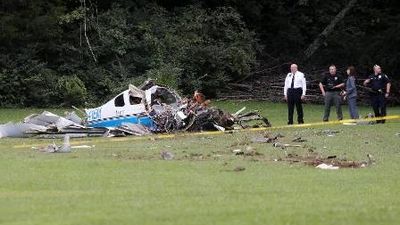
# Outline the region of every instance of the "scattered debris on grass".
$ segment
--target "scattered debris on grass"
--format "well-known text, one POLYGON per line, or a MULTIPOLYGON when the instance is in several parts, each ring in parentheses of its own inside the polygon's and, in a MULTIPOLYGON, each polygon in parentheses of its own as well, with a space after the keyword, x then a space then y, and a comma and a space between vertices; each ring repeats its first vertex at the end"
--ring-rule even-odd
POLYGON ((259 154, 253 147, 249 146, 247 146, 244 152, 244 155, 249 156, 254 156, 259 154))
POLYGON ((307 140, 306 140, 301 137, 298 137, 294 139, 293 138, 292 142, 301 142, 299 143, 303 142, 307 142, 307 140))
POLYGON ((238 172, 245 171, 246 168, 241 166, 236 166, 233 170, 234 172, 238 172))
POLYGON ((33 147, 33 149, 36 149, 41 152, 50 153, 67 153, 71 152, 70 137, 69 135, 65 135, 63 145, 59 146, 54 143, 48 145, 48 146, 36 148, 37 147, 33 147))
POLYGON ((215 155, 210 154, 206 154, 206 155, 202 153, 188 153, 190 154, 185 154, 181 159, 195 160, 194 161, 198 160, 200 161, 208 159, 212 159, 216 160, 220 158, 223 155, 217 154, 213 154, 215 155))
POLYGON ((375 164, 375 160, 371 154, 367 154, 368 160, 368 164, 371 164, 369 165, 375 164))
POLYGON ((325 136, 332 137, 341 132, 336 130, 326 129, 328 130, 319 131, 315 134, 322 136, 325 136))
POLYGON ((336 156, 323 157, 319 154, 314 152, 310 152, 304 156, 300 156, 294 153, 289 154, 283 159, 278 161, 285 161, 291 163, 302 163, 322 169, 329 169, 348 168, 363 168, 374 164, 371 154, 367 154, 368 160, 364 161, 356 161, 348 160, 344 158, 340 159, 336 156))
POLYGON ((254 136, 251 140, 251 142, 256 143, 272 143, 276 141, 280 138, 281 138, 285 137, 283 135, 279 133, 274 135, 269 133, 266 133, 264 136, 260 137, 261 136, 255 137, 254 136))
POLYGON ((262 154, 258 152, 251 146, 246 146, 245 150, 237 149, 232 150, 232 152, 235 154, 233 155, 238 155, 251 156, 262 155, 262 154))
POLYGON ((170 160, 174 159, 175 156, 172 152, 168 151, 162 151, 160 154, 161 158, 164 160, 170 160))
POLYGON ((284 149, 288 147, 303 147, 300 145, 284 144, 279 142, 275 142, 274 144, 273 142, 273 147, 277 148, 281 148, 284 149))
POLYGON ((284 149, 285 147, 283 144, 279 142, 275 142, 274 144, 273 142, 273 147, 277 148, 281 148, 284 149))
POLYGON ((32 147, 32 149, 40 151, 40 152, 53 153, 57 151, 59 147, 53 142, 53 143, 43 147, 32 147))
POLYGON ((230 147, 234 147, 245 146, 250 144, 250 142, 246 140, 240 140, 242 141, 237 140, 239 141, 233 142, 230 146, 230 147))
POLYGON ((254 143, 270 143, 274 140, 266 137, 255 137, 250 140, 254 143))

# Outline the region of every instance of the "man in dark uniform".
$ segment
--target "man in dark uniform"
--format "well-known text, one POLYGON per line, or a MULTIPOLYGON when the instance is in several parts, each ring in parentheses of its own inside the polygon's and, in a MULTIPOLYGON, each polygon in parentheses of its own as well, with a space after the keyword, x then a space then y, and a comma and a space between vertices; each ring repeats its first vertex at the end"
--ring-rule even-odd
MULTIPOLYGON (((371 89, 370 93, 371 103, 372 106, 374 111, 375 117, 382 117, 386 116, 386 99, 389 97, 391 85, 390 81, 387 75, 382 73, 381 67, 378 65, 374 65, 373 69, 375 74, 371 75, 370 75, 368 79, 364 81, 364 86, 366 86, 370 88, 371 89)), ((377 120, 377 123, 385 123, 385 120, 377 120)))
POLYGON ((323 121, 325 122, 329 121, 330 109, 333 103, 334 104, 336 108, 337 120, 342 120, 343 119, 343 115, 341 105, 341 98, 340 93, 342 89, 344 86, 344 81, 343 77, 337 74, 336 66, 332 64, 329 68, 329 74, 326 74, 323 78, 319 85, 321 92, 324 97, 324 104, 325 102, 323 121))

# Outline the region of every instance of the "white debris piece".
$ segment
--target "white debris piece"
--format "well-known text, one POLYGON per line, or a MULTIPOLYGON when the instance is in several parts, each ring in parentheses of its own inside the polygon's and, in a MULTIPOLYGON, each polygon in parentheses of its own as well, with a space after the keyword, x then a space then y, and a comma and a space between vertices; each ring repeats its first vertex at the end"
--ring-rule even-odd
POLYGON ((336 170, 340 168, 337 166, 330 165, 323 163, 321 165, 320 163, 317 167, 316 165, 316 168, 328 170, 336 170))
POLYGON ((149 128, 141 124, 127 123, 123 123, 122 125, 114 129, 133 135, 140 136, 147 135, 151 134, 151 132, 149 128))
POLYGON ((84 126, 80 124, 74 122, 65 118, 52 113, 47 111, 44 111, 44 112, 38 115, 34 114, 29 116, 24 119, 24 123, 27 123, 39 125, 49 127, 54 127, 60 130, 64 128, 69 127, 84 128, 84 126))
POLYGON ((92 146, 88 145, 78 145, 76 146, 71 146, 71 149, 88 149, 96 147, 93 145, 92 146))
POLYGON ((177 117, 178 115, 181 120, 185 120, 187 117, 182 111, 178 111, 177 113, 177 117))
POLYGON ((244 153, 241 149, 236 149, 232 150, 233 153, 237 154, 244 153))
POLYGON ((74 113, 67 113, 68 119, 46 111, 42 112, 44 113, 38 114, 33 114, 25 118, 23 122, 18 123, 14 123, 0 124, 0 138, 9 137, 26 137, 35 136, 45 138, 53 138, 59 136, 63 137, 66 132, 72 137, 100 136, 101 136, 109 129, 105 128, 97 128, 87 127, 76 122, 83 121, 74 113))
POLYGON ((33 124, 19 123, 13 124, 15 123, 6 123, 8 124, 0 125, 0 138, 5 137, 20 137, 25 136, 28 131, 33 132, 37 131, 38 132, 43 132, 47 130, 48 129, 44 126, 33 124))
POLYGON ((130 94, 131 96, 143 99, 145 95, 145 92, 142 90, 131 84, 129 84, 129 88, 130 94))
POLYGON ((82 119, 73 111, 71 112, 66 112, 65 114, 65 118, 78 124, 82 124, 82 119))
POLYGON ((246 107, 244 107, 242 108, 233 114, 233 116, 237 117, 237 116, 245 110, 246 110, 246 107))
POLYGON ((53 153, 57 152, 59 150, 59 146, 57 146, 53 141, 53 144, 51 144, 44 148, 39 149, 44 152, 53 153))
POLYGON ((213 124, 214 127, 218 130, 224 132, 226 129, 223 127, 216 124, 213 124))
POLYGON ((62 153, 66 153, 71 152, 70 137, 67 133, 64 137, 64 141, 62 146, 61 147, 58 152, 62 153))

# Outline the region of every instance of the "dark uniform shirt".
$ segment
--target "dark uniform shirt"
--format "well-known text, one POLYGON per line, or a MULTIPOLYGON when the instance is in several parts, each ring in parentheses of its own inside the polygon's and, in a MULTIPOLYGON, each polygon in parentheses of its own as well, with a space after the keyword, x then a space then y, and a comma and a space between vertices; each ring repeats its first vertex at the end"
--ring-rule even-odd
POLYGON ((386 86, 390 81, 387 75, 386 75, 382 73, 376 75, 374 74, 369 76, 370 82, 368 86, 373 90, 375 94, 378 93, 382 93, 382 94, 386 93, 386 86))
POLYGON ((344 83, 343 77, 337 74, 333 75, 329 74, 326 74, 322 80, 321 82, 325 87, 325 91, 341 91, 341 89, 339 88, 333 88, 333 87, 338 85, 342 83, 344 83))

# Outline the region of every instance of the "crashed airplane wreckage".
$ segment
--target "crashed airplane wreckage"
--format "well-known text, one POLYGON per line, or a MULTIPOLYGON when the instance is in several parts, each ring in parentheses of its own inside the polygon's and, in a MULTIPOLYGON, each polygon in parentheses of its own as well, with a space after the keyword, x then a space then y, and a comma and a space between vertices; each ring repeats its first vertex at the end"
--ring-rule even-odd
POLYGON ((109 136, 144 135, 154 133, 170 133, 186 131, 202 131, 243 129, 250 127, 271 126, 268 120, 255 111, 246 113, 242 113, 245 109, 245 107, 234 114, 230 114, 219 109, 206 106, 193 99, 182 99, 175 91, 165 87, 157 85, 151 80, 138 87, 129 84, 129 89, 124 91, 103 105, 97 108, 85 109, 85 118, 81 119, 75 112, 68 113, 63 117, 54 114, 46 111, 38 115, 36 114, 28 116, 20 123, 8 123, 0 126, 0 137, 28 137, 32 136, 49 137, 61 136, 68 134, 72 137, 99 136, 109 136), (252 125, 246 123, 252 121, 258 121, 260 122, 252 125))

